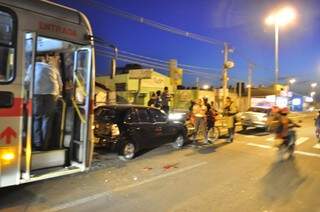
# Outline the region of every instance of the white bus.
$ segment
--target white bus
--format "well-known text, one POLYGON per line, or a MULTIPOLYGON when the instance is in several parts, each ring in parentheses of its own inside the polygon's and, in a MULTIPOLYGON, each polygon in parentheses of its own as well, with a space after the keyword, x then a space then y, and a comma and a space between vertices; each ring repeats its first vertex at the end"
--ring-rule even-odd
MULTIPOLYGON (((90 168, 93 151, 93 143, 92 136, 94 85, 95 67, 92 30, 88 20, 81 12, 48 1, 36 0, 0 0, 0 188, 84 171, 90 168), (34 150, 33 134, 35 117, 33 112, 34 102, 34 83, 36 58, 45 54, 49 59, 54 57, 56 62, 51 64, 59 71, 62 81, 62 93, 57 102, 49 144, 49 148, 44 151, 34 150), (28 84, 24 83, 28 71, 31 79, 28 84)), ((51 106, 44 102, 43 107, 51 106)))

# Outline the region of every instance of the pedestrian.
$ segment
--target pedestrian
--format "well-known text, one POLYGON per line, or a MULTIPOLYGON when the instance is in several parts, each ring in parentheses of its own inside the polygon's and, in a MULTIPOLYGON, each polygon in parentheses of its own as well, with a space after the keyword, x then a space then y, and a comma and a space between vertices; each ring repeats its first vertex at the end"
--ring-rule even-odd
POLYGON ((203 136, 205 139, 206 135, 206 131, 205 129, 206 123, 205 119, 206 113, 206 107, 203 103, 202 99, 197 99, 195 104, 193 107, 192 112, 195 119, 195 125, 194 123, 195 130, 193 136, 193 142, 197 141, 196 140, 197 135, 201 132, 203 132, 203 136))
POLYGON ((151 96, 147 104, 149 105, 147 106, 155 107, 155 105, 157 98, 155 93, 153 91, 151 95, 151 96))
POLYGON ((273 133, 274 132, 275 132, 279 124, 281 118, 280 111, 279 107, 278 106, 274 106, 272 107, 267 119, 267 129, 268 131, 273 133))
POLYGON ((161 95, 162 104, 161 109, 167 113, 168 115, 169 111, 169 101, 171 101, 171 98, 169 92, 168 87, 164 87, 164 90, 161 95))
POLYGON ((162 106, 161 91, 159 90, 157 91, 156 91, 155 106, 157 108, 161 108, 162 106))
MULTIPOLYGON (((55 115, 58 97, 62 91, 62 82, 60 74, 58 69, 53 65, 49 65, 50 59, 49 54, 45 54, 47 55, 38 56, 35 65, 34 79, 33 102, 33 149, 38 150, 47 150, 50 144, 50 140, 52 136, 53 123, 55 115)), ((25 85, 30 87, 31 81, 32 71, 32 67, 30 66, 27 71, 25 79, 25 85)))
POLYGON ((315 123, 314 123, 316 128, 316 132, 317 142, 320 143, 320 111, 318 111, 318 114, 316 118, 315 119, 315 123))
POLYGON ((216 117, 217 115, 217 111, 215 110, 214 103, 212 100, 210 105, 207 98, 205 97, 204 99, 203 97, 204 103, 207 109, 206 112, 206 132, 205 143, 212 143, 212 141, 209 137, 210 132, 213 130, 214 130, 216 117))
POLYGON ((233 142, 234 138, 235 130, 235 125, 236 119, 235 121, 235 116, 237 113, 237 107, 236 107, 234 102, 232 101, 230 97, 227 97, 226 99, 226 103, 224 107, 223 114, 225 118, 226 123, 228 130, 228 137, 227 142, 233 142))

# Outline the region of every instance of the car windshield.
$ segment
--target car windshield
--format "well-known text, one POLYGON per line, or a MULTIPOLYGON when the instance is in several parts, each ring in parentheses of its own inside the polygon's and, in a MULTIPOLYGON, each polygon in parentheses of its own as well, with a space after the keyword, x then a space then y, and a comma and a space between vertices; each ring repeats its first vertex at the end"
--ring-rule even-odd
POLYGON ((250 107, 248 111, 250 112, 265 113, 269 113, 270 111, 270 109, 266 108, 252 107, 251 108, 250 107))

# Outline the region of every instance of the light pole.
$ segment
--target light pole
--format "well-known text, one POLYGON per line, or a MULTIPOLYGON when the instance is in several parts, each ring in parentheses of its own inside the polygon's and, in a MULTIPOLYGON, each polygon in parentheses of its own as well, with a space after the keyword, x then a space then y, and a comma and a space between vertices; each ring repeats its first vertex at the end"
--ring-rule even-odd
POLYGON ((296 15, 295 10, 289 7, 285 7, 273 12, 266 18, 265 23, 268 25, 274 25, 275 31, 275 96, 276 94, 276 86, 278 82, 279 76, 279 28, 286 25, 291 22, 296 18, 296 15))

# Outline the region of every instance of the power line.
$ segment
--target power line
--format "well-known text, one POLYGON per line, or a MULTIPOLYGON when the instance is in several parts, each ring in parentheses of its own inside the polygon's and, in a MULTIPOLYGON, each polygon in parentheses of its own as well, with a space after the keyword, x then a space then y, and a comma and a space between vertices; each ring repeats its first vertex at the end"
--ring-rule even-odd
POLYGON ((107 4, 98 1, 92 0, 81 0, 83 3, 96 9, 100 10, 119 16, 132 20, 136 22, 150 26, 158 29, 182 36, 214 45, 218 45, 220 46, 227 42, 225 42, 215 39, 210 38, 212 37, 204 36, 199 34, 186 31, 183 30, 178 28, 167 25, 139 16, 133 14, 113 7, 107 4))
MULTIPOLYGON (((146 60, 144 60, 137 58, 132 57, 128 57, 124 55, 119 54, 117 60, 125 62, 129 62, 138 63, 147 67, 149 67, 161 70, 168 72, 168 66, 165 66, 161 64, 157 64, 146 60)), ((183 69, 185 74, 204 77, 207 79, 215 79, 220 80, 220 74, 211 73, 203 72, 198 71, 186 68, 184 69, 183 69)), ((114 56, 115 55, 111 52, 100 50, 96 49, 97 55, 109 57, 107 58, 113 58, 114 56)), ((232 79, 230 79, 230 81, 237 82, 242 80, 234 78, 232 79)))
MULTIPOLYGON (((168 66, 169 64, 169 62, 155 58, 153 58, 145 56, 130 52, 122 50, 118 50, 119 54, 122 54, 123 56, 130 57, 134 57, 138 59, 143 59, 148 60, 153 63, 159 63, 159 64, 168 66)), ((221 71, 213 68, 197 66, 186 64, 184 64, 178 63, 178 67, 185 69, 195 69, 199 70, 208 71, 220 72, 221 71)), ((111 51, 111 50, 114 51, 113 48, 112 48, 108 46, 98 45, 97 44, 94 46, 101 48, 111 51)), ((115 53, 110 53, 113 54, 115 53)))

